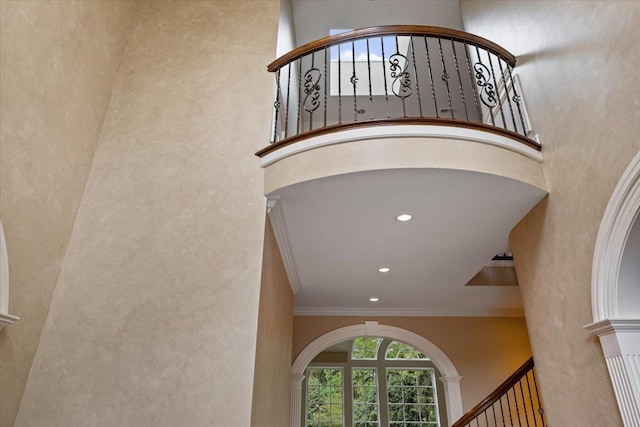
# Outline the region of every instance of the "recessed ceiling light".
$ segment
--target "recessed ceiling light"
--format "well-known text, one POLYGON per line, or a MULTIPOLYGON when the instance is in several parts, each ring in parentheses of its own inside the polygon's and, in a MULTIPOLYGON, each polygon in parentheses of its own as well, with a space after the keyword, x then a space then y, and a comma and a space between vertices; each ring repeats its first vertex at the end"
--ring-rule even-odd
POLYGON ((403 222, 409 221, 412 219, 412 215, 408 214, 401 214, 396 217, 397 220, 403 222))
POLYGON ((379 300, 379 298, 377 297, 373 297, 369 298, 369 301, 372 302, 378 302, 379 300))
POLYGON ((382 267, 378 269, 379 272, 384 273, 389 272, 390 270, 390 268, 386 267, 382 267))

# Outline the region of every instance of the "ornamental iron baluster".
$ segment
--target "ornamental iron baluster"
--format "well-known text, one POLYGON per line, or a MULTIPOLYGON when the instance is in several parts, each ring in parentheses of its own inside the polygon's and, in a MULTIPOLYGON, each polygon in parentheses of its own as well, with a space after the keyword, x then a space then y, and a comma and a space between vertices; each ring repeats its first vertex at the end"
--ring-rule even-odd
POLYGON ((464 93, 461 76, 459 66, 455 44, 453 39, 451 39, 451 44, 454 56, 454 60, 456 71, 458 77, 459 87, 461 98, 463 105, 465 113, 466 120, 469 121, 468 111, 467 108, 464 93))
MULTIPOLYGON (((493 108, 497 103, 494 86, 489 81, 490 75, 490 71, 481 61, 480 50, 479 52, 478 46, 475 46, 478 61, 474 65, 475 77, 476 83, 481 89, 480 98, 483 104, 484 104, 488 107, 492 125, 496 126, 493 112, 493 108)), ((480 119, 483 119, 482 115, 480 119)))
POLYGON ((305 97, 303 103, 303 107, 305 111, 309 112, 309 130, 312 130, 313 122, 313 112, 320 106, 320 87, 319 82, 322 77, 322 73, 315 66, 314 54, 312 54, 312 61, 311 68, 304 74, 304 89, 305 97))
POLYGON ((356 84, 357 86, 358 78, 356 73, 355 58, 355 42, 352 41, 351 45, 352 47, 352 75, 350 81, 353 87, 353 94, 354 116, 354 121, 357 121, 357 89, 356 84))
MULTIPOLYGON (((472 89, 474 96, 474 100, 479 120, 482 121, 482 114, 481 109, 479 104, 478 95, 476 85, 472 80, 472 89)), ((466 42, 464 44, 465 49, 466 61, 469 76, 473 76, 473 72, 472 73, 471 65, 469 57, 469 48, 466 42)))
MULTIPOLYGON (((367 36, 366 40, 367 56, 368 79, 369 96, 370 106, 370 119, 373 119, 374 115, 373 101, 372 90, 371 71, 370 56, 370 50, 369 39, 367 36)), ((384 65, 384 60, 383 63, 384 65)))
POLYGON ((388 89, 387 84, 385 58, 384 41, 384 37, 380 37, 381 41, 381 47, 382 59, 381 63, 383 68, 383 75, 384 87, 386 107, 386 117, 388 118, 390 117, 389 108, 389 104, 388 89))
POLYGON ((414 67, 414 73, 416 81, 416 89, 419 109, 420 118, 421 116, 422 118, 423 114, 421 102, 421 98, 419 85, 417 64, 416 61, 414 44, 414 40, 413 36, 410 36, 410 42, 412 58, 413 63, 414 67))
POLYGON ((517 92, 516 85, 512 73, 512 67, 507 64, 507 67, 509 74, 514 95, 512 99, 516 104, 518 110, 519 116, 523 129, 523 135, 526 136, 528 132, 525 124, 522 110, 520 104, 521 100, 521 96, 517 92))
POLYGON ((442 38, 438 37, 438 42, 440 55, 443 68, 443 73, 441 78, 445 84, 449 109, 452 119, 455 119, 454 114, 452 102, 449 85, 448 81, 450 77, 448 73, 447 73, 445 61, 442 46, 441 39, 442 38))
POLYGON ((436 117, 440 118, 438 108, 434 82, 433 77, 431 64, 428 44, 428 40, 426 36, 424 36, 425 44, 425 52, 428 66, 427 67, 429 72, 429 76, 432 95, 435 107, 436 117))
POLYGON ((281 104, 280 97, 280 70, 278 70, 276 74, 276 98, 274 102, 275 113, 274 118, 274 131, 273 138, 274 144, 277 140, 278 122, 278 115, 280 108, 281 104))
POLYGON ((288 136, 289 118, 289 110, 290 96, 291 74, 291 69, 292 65, 291 62, 288 66, 287 90, 287 99, 286 103, 285 120, 285 138, 289 137, 288 136))
MULTIPOLYGON (((490 67, 495 89, 496 89, 497 92, 499 88, 495 74, 493 63, 491 57, 491 52, 487 50, 487 54, 489 61, 490 67)), ((500 113, 502 119, 502 123, 504 128, 507 129, 507 126, 502 106, 502 102, 498 102, 498 105, 500 113)), ((497 95, 499 99, 500 98, 499 93, 497 95)))
MULTIPOLYGON (((507 100, 512 120, 514 126, 514 130, 517 134, 518 131, 515 118, 514 111, 512 105, 511 99, 509 95, 509 89, 507 84, 506 77, 502 64, 502 60, 498 57, 498 64, 501 72, 502 80, 504 83, 505 96, 507 100)), ((504 128, 507 128, 506 123, 504 128)))
POLYGON ((397 35, 396 38, 396 53, 390 56, 389 60, 390 68, 390 77, 394 79, 392 86, 392 91, 394 95, 402 100, 404 118, 407 117, 405 99, 412 94, 410 75, 410 73, 406 71, 408 67, 408 62, 407 57, 399 53, 398 42, 397 35))

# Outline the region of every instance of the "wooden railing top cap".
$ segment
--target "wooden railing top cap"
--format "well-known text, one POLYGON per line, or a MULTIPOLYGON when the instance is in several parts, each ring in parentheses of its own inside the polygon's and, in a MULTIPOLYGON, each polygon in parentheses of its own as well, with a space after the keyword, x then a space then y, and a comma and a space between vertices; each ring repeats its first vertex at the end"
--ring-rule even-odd
POLYGON ((405 36, 412 35, 436 37, 469 43, 483 48, 492 52, 506 61, 510 66, 514 67, 516 63, 516 59, 514 55, 502 47, 495 43, 482 37, 458 30, 447 28, 431 26, 409 25, 392 25, 388 26, 383 26, 369 27, 322 38, 311 42, 297 48, 283 55, 267 66, 268 72, 275 72, 284 65, 308 54, 339 43, 371 37, 390 35, 398 35, 405 36))

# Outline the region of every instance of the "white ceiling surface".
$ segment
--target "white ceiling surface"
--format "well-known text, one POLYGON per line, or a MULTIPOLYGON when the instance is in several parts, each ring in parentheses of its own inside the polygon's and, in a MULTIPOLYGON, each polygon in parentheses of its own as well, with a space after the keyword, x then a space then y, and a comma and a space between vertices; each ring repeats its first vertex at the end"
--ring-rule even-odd
POLYGON ((402 24, 407 25, 424 25, 445 27, 454 29, 463 30, 463 25, 458 0, 400 0, 292 0, 292 6, 296 40, 298 46, 329 35, 329 29, 355 29, 373 26, 402 24))
POLYGON ((384 311, 417 311, 482 313, 494 310, 517 310, 522 308, 518 287, 464 287, 466 283, 498 253, 508 250, 508 234, 520 219, 544 197, 545 192, 522 182, 487 174, 464 171, 435 169, 400 169, 362 172, 330 177, 289 186, 272 193, 269 197, 279 197, 301 290, 295 295, 295 308, 300 309, 342 309, 384 311), (411 212, 413 220, 403 223, 395 220, 397 214, 411 212), (385 266, 392 270, 388 273, 378 273, 378 268, 385 266), (373 296, 380 297, 380 302, 371 303, 368 299, 373 296))

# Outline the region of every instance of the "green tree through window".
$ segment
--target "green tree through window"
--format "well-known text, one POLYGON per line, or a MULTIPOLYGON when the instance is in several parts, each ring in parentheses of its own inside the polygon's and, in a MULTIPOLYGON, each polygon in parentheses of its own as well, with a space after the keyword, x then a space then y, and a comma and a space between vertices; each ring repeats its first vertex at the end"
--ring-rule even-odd
POLYGON ((438 405, 438 391, 435 380, 436 372, 434 365, 424 353, 404 343, 376 337, 360 337, 337 345, 322 353, 307 367, 305 380, 306 396, 305 427, 440 427, 447 416, 438 405))

